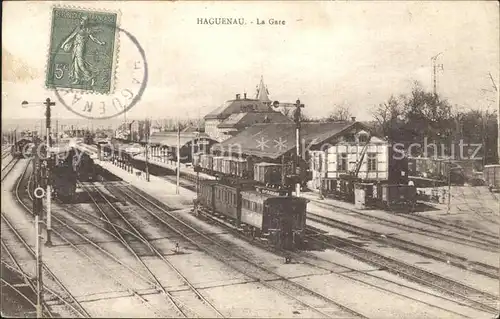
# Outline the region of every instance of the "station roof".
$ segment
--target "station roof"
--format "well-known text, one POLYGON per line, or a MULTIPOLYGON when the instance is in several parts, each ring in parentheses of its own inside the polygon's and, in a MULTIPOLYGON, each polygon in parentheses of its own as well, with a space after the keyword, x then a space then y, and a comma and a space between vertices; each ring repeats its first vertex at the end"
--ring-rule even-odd
MULTIPOLYGON (((157 132, 152 134, 149 139, 149 144, 154 144, 164 146, 176 147, 178 138, 177 136, 177 132, 157 132)), ((211 140, 209 136, 204 133, 197 134, 192 132, 180 132, 180 143, 181 147, 194 140, 200 139, 211 140)), ((147 142, 144 138, 141 142, 142 144, 147 142)))
MULTIPOLYGON (((265 124, 256 124, 246 129, 235 136, 225 141, 214 146, 215 149, 232 150, 241 148, 242 153, 246 155, 251 155, 259 157, 277 158, 291 150, 295 149, 296 145, 296 128, 295 123, 267 123, 265 124)), ((325 123, 311 122, 301 123, 301 141, 305 140, 306 147, 311 144, 316 145, 340 134, 356 125, 365 126, 358 122, 333 122, 325 123)))
POLYGON ((223 122, 216 127, 221 128, 234 128, 238 129, 250 126, 259 123, 292 123, 292 121, 287 117, 280 112, 248 112, 246 113, 236 113, 232 114, 227 118, 223 122))
POLYGON ((261 101, 257 99, 237 98, 238 99, 230 100, 226 101, 222 106, 214 110, 208 114, 203 118, 208 119, 224 119, 235 113, 258 112, 272 112, 273 110, 267 105, 266 105, 261 101))

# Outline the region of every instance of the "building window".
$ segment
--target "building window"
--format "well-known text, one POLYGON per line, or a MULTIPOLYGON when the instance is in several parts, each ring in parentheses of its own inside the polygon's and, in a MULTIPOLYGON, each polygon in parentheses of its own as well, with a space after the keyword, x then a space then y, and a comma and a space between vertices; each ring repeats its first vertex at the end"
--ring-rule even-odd
POLYGON ((340 171, 347 171, 348 162, 347 161, 347 153, 340 153, 337 158, 337 170, 340 171))
POLYGON ((348 134, 344 136, 344 140, 347 142, 355 142, 355 139, 354 134, 348 134))
POLYGON ((363 133, 359 135, 358 138, 359 143, 367 143, 368 141, 368 135, 364 133, 363 133))
POLYGON ((377 153, 368 153, 367 162, 368 171, 376 171, 377 169, 377 153))

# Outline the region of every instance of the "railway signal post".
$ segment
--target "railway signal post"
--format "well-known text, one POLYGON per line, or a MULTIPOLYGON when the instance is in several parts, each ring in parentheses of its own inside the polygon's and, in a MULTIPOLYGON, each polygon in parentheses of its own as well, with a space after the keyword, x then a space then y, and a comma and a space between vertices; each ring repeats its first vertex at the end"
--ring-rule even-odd
MULTIPOLYGON (((50 154, 51 140, 50 142, 51 126, 51 107, 55 106, 55 102, 51 101, 48 97, 44 102, 39 102, 31 103, 24 101, 21 103, 23 107, 28 107, 30 104, 35 105, 44 105, 46 108, 45 112, 46 122, 46 148, 47 152, 45 161, 46 169, 46 176, 47 180, 46 187, 47 221, 46 225, 47 235, 46 246, 52 246, 51 237, 51 201, 50 168, 50 163, 49 159, 51 155, 50 154)), ((39 148, 34 148, 37 150, 39 148)))
POLYGON ((300 141, 301 115, 301 108, 304 108, 304 104, 302 104, 298 98, 295 104, 289 103, 281 103, 277 101, 273 102, 273 108, 284 107, 295 107, 294 117, 294 121, 296 125, 296 169, 295 174, 297 179, 296 184, 296 196, 299 197, 300 195, 300 187, 301 183, 300 178, 300 170, 301 154, 300 141))
POLYGON ((36 265, 36 276, 37 282, 36 286, 37 302, 36 306, 37 318, 42 318, 43 316, 42 304, 43 292, 42 265, 42 254, 41 235, 40 219, 42 219, 43 210, 42 207, 42 201, 44 190, 40 187, 41 183, 41 162, 38 151, 40 146, 40 142, 38 138, 34 138, 34 156, 33 167, 34 181, 32 189, 27 191, 33 191, 33 211, 35 215, 35 233, 36 239, 35 243, 36 265))

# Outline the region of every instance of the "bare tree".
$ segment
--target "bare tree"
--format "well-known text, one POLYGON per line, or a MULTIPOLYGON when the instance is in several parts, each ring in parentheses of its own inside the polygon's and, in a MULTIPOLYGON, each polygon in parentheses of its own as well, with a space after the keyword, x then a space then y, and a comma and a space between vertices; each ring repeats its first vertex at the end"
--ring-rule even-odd
POLYGON ((349 105, 345 104, 341 104, 343 105, 335 105, 333 110, 327 118, 327 121, 345 121, 349 120, 352 116, 349 105))
POLYGON ((392 139, 394 138, 393 130, 398 126, 398 122, 402 120, 402 114, 403 112, 400 100, 391 95, 387 101, 377 106, 372 110, 372 114, 375 119, 377 123, 377 129, 380 133, 389 138, 392 139))

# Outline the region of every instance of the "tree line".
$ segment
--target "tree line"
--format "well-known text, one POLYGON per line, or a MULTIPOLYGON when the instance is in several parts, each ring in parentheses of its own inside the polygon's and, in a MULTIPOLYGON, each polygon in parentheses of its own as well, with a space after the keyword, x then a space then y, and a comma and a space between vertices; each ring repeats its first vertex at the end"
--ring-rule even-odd
MULTIPOLYGON (((481 145, 479 152, 474 156, 483 158, 483 164, 497 163, 497 145, 498 127, 496 110, 485 107, 478 109, 461 109, 457 106, 452 106, 449 101, 434 93, 425 91, 419 83, 415 82, 410 93, 397 96, 392 95, 384 102, 374 106, 370 109, 373 120, 367 123, 377 134, 384 137, 391 143, 401 143, 407 148, 411 145, 421 145, 422 147, 412 149, 412 156, 429 154, 440 157, 457 156, 460 142, 469 148, 465 147, 469 153, 464 156, 471 155, 469 149, 475 148, 470 144, 481 145), (424 146, 428 146, 427 151, 424 146)), ((348 104, 334 105, 329 115, 325 117, 312 117, 302 114, 302 121, 307 122, 313 121, 317 122, 350 121, 352 116, 351 110, 348 104)))

